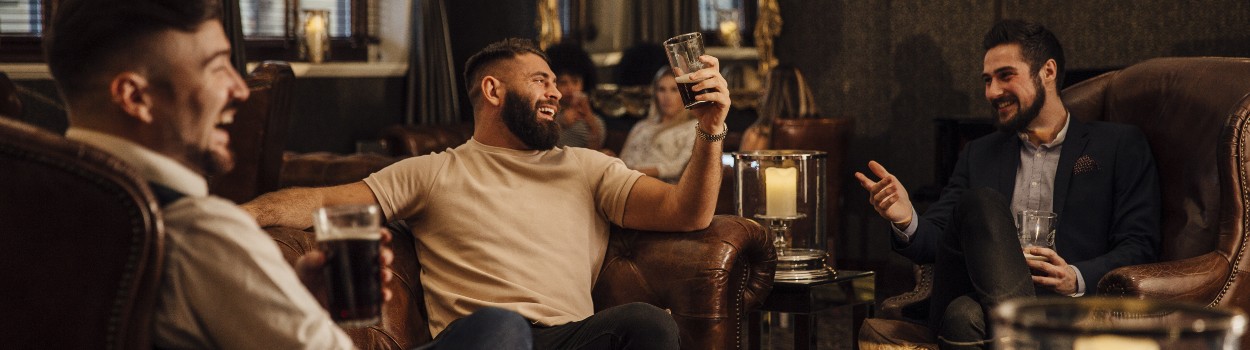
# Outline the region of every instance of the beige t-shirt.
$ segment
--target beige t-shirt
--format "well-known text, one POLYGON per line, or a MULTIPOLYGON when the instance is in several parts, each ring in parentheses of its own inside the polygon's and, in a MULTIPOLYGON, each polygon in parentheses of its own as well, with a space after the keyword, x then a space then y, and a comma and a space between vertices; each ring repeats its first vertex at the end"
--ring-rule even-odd
POLYGON ((628 194, 641 173, 628 169, 621 161, 592 150, 563 147, 545 151, 523 151, 487 146, 471 138, 467 143, 445 152, 406 159, 369 176, 365 181, 375 194, 388 220, 404 219, 411 224, 421 265, 421 280, 429 313, 431 334, 439 334, 449 323, 483 307, 492 306, 513 310, 539 325, 556 325, 581 320, 593 314, 591 291, 604 258, 610 222, 621 224, 628 194))

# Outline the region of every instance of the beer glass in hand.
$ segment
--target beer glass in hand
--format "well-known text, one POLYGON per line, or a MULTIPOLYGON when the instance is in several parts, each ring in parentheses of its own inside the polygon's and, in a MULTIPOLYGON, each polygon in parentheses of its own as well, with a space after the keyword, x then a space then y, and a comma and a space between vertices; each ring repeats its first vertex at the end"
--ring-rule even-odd
POLYGON ((327 307, 333 320, 343 328, 365 327, 377 324, 380 320, 383 297, 382 291, 380 253, 380 210, 375 204, 333 206, 320 208, 314 214, 314 224, 318 246, 325 256, 323 271, 326 285, 327 307))
POLYGON ((704 104, 710 103, 710 101, 695 101, 695 96, 711 90, 693 91, 692 87, 700 81, 691 80, 691 74, 704 67, 703 62, 698 59, 704 54, 704 46, 701 33, 695 32, 680 35, 669 39, 664 42, 665 50, 676 80, 677 86, 686 109, 691 109, 704 104))
MULTIPOLYGON (((1033 246, 1053 249, 1054 245, 1055 233, 1056 214, 1048 211, 1032 210, 1024 210, 1017 213, 1018 235, 1022 248, 1033 247, 1033 246)), ((1046 260, 1043 257, 1025 253, 1026 259, 1037 260, 1046 260)))

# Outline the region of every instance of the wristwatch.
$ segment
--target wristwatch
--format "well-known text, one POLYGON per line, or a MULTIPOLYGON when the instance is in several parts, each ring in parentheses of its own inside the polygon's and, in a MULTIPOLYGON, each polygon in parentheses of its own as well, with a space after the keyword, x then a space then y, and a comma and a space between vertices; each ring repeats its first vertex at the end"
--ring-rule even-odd
POLYGON ((701 130, 699 122, 696 122, 695 129, 697 137, 708 142, 716 142, 723 141, 727 137, 728 133, 728 128, 726 124, 722 123, 723 128, 721 133, 714 135, 709 134, 701 130))

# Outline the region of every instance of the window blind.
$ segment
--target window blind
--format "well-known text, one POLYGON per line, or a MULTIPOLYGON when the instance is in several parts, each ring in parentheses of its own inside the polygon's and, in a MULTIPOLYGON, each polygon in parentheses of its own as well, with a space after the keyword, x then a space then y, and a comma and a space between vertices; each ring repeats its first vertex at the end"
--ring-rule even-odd
POLYGON ((42 27, 41 0, 0 0, 0 34, 19 34, 40 35, 42 31, 42 27))

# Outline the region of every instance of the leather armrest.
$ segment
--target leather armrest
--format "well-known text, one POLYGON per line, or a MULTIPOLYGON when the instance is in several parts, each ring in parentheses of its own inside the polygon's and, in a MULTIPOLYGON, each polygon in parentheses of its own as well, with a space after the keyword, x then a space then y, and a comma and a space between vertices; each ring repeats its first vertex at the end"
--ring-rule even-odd
POLYGON ((1226 280, 1230 275, 1228 260, 1217 251, 1195 257, 1181 260, 1147 264, 1127 266, 1115 269, 1106 274, 1098 284, 1098 293, 1116 296, 1130 296, 1142 299, 1152 299, 1194 301, 1204 303, 1214 299, 1224 288, 1226 280))
POLYGON ((899 320, 907 320, 922 319, 928 316, 926 310, 911 310, 919 307, 923 307, 922 303, 927 302, 932 295, 933 281, 933 268, 931 264, 917 265, 913 267, 915 282, 915 286, 913 290, 884 300, 881 304, 879 318, 899 320))
POLYGON ((614 227, 603 266, 593 292, 597 310, 631 302, 645 302, 670 310, 680 329, 683 348, 735 348, 741 335, 740 317, 761 304, 771 289, 776 260, 775 251, 766 231, 758 223, 741 217, 721 215, 714 218, 708 228, 692 232, 680 233, 639 231, 614 227))
MULTIPOLYGON (((427 314, 419 278, 420 269, 411 236, 406 232, 401 234, 395 231, 403 228, 392 227, 393 236, 390 246, 395 256, 391 267, 392 279, 386 286, 392 293, 392 297, 383 307, 383 316, 380 324, 366 328, 345 330, 359 349, 411 349, 432 340, 425 320, 427 314)), ((264 230, 274 239, 286 260, 292 264, 301 256, 317 248, 313 232, 283 227, 268 227, 264 230)))

